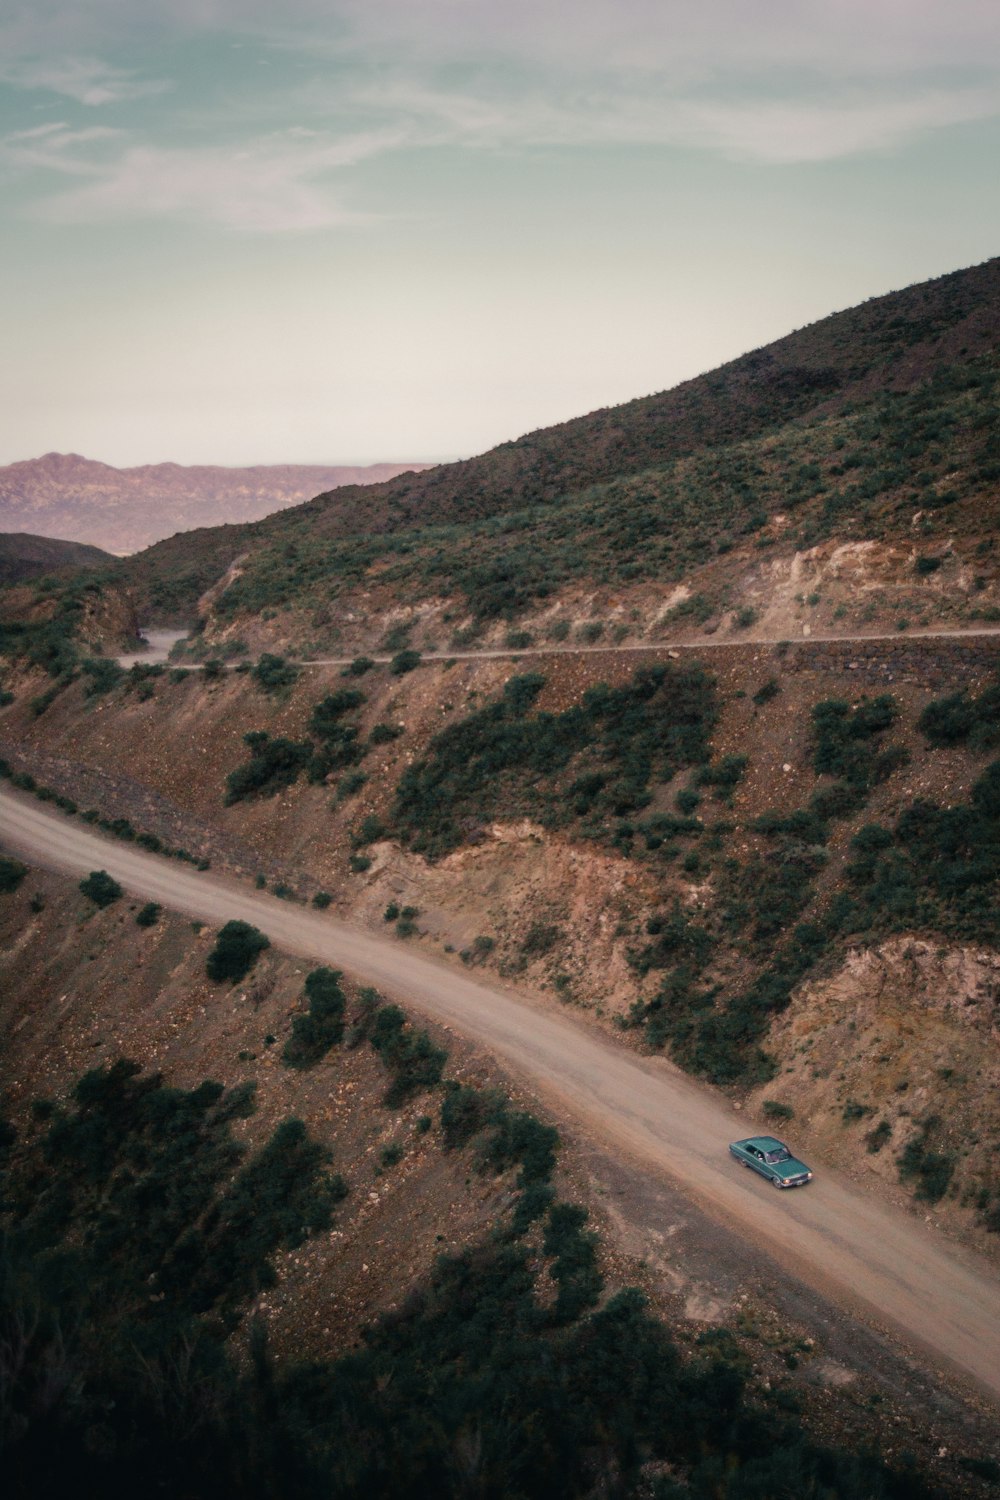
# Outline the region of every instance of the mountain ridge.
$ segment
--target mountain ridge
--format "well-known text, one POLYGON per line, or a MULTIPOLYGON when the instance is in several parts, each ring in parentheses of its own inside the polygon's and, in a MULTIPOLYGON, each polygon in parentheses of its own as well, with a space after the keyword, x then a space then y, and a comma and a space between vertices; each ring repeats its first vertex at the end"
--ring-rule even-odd
POLYGON ((387 462, 368 465, 183 465, 172 461, 121 468, 74 453, 53 452, 0 467, 0 528, 96 545, 110 552, 131 553, 179 531, 212 524, 247 522, 346 484, 359 487, 383 482, 419 465, 387 462))

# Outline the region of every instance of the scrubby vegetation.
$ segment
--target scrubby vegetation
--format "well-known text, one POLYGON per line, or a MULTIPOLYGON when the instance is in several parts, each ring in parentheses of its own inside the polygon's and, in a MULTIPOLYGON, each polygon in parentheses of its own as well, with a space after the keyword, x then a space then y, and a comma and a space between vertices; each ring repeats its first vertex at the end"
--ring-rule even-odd
POLYGON ((324 966, 310 972, 305 979, 304 994, 309 1006, 306 1013, 294 1016, 291 1036, 283 1051, 283 1061, 292 1067, 303 1068, 311 1066, 322 1059, 332 1047, 343 1039, 345 997, 340 985, 341 974, 324 966))
POLYGON ((546 681, 539 673, 512 677, 499 698, 436 735, 424 758, 407 769, 399 783, 393 814, 393 830, 416 850, 437 857, 455 847, 468 827, 493 816, 532 816, 551 828, 577 820, 586 836, 615 837, 615 820, 649 805, 652 784, 669 780, 679 768, 707 760, 709 739, 717 711, 713 679, 701 669, 660 666, 639 669, 628 684, 615 688, 599 685, 587 691, 580 704, 555 714, 534 707, 546 681))
MULTIPOLYGON (((814 771, 823 779, 806 808, 758 816, 751 829, 765 841, 740 860, 729 858, 716 870, 720 897, 709 914, 697 923, 675 906, 672 912, 651 917, 646 930, 656 941, 631 954, 636 971, 667 970, 658 994, 633 1006, 628 1024, 641 1026, 651 1047, 668 1045, 682 1066, 719 1082, 764 1081, 772 1075, 773 1064, 761 1046, 772 1016, 787 1006, 794 988, 835 942, 853 934, 864 921, 860 907, 843 893, 810 921, 802 921, 815 897, 815 881, 827 864, 831 823, 856 813, 874 788, 907 761, 902 746, 884 743, 900 712, 893 698, 883 695, 851 705, 841 700, 825 700, 814 707, 809 723, 814 771), (757 976, 745 987, 729 993, 702 978, 717 948, 738 942, 758 968, 757 976)), ((746 766, 741 755, 699 768, 695 779, 729 796, 746 766)), ((702 832, 702 825, 692 819, 686 832, 702 832)), ((697 856, 688 855, 693 873, 701 866, 697 856)), ((654 819, 646 825, 648 846, 654 819)), ((688 798, 682 805, 692 809, 697 803, 688 798)))
POLYGON ((635 1291, 623 1290, 598 1307, 602 1281, 584 1211, 551 1195, 556 1134, 496 1099, 453 1084, 446 1093, 441 1123, 451 1150, 474 1141, 483 1172, 520 1164, 518 1201, 502 1232, 477 1247, 440 1259, 407 1305, 367 1330, 359 1349, 329 1361, 276 1365, 261 1326, 247 1323, 248 1304, 274 1278, 273 1255, 326 1227, 347 1186, 329 1173, 327 1154, 296 1120, 285 1120, 252 1156, 232 1138, 232 1121, 253 1112, 253 1089, 206 1083, 186 1092, 123 1062, 84 1076, 67 1105, 46 1101, 26 1139, 5 1126, 1 1149, 8 1159, 0 1263, 0 1310, 6 1347, 20 1351, 3 1387, 0 1435, 12 1496, 125 1493, 139 1472, 154 1474, 163 1489, 192 1496, 409 1497, 478 1493, 571 1500, 612 1484, 621 1499, 649 1492, 648 1463, 674 1476, 656 1481, 658 1500, 739 1500, 770 1493, 835 1494, 839 1500, 921 1500, 929 1494, 910 1469, 893 1475, 874 1457, 856 1458, 812 1445, 791 1416, 757 1415, 747 1401, 740 1357, 718 1340, 688 1364, 635 1291), (540 1218, 540 1245, 529 1250, 524 1233, 540 1218), (237 1360, 225 1339, 235 1332, 247 1355, 237 1360))
POLYGON ((91 872, 79 885, 80 891, 99 908, 107 907, 122 897, 123 890, 120 884, 104 870, 91 872))
POLYGON ((270 946, 269 939, 249 923, 239 920, 231 920, 220 930, 215 944, 206 961, 206 971, 209 978, 216 983, 227 981, 236 983, 243 979, 253 966, 260 954, 270 946))
POLYGON ((10 894, 17 890, 28 872, 27 867, 17 860, 4 856, 0 856, 0 894, 10 894))
POLYGON ((252 669, 250 675, 257 686, 267 693, 273 694, 291 687, 298 678, 298 668, 280 656, 272 653, 263 653, 252 669))
POLYGON ((874 824, 861 828, 852 841, 854 858, 847 870, 853 893, 845 915, 856 930, 885 932, 920 926, 945 931, 957 937, 994 943, 1000 940, 1000 761, 993 761, 974 784, 968 802, 943 808, 929 801, 916 800, 900 814, 893 829, 874 824))
POLYGON ((996 681, 978 695, 971 695, 964 691, 932 702, 922 711, 918 726, 931 744, 940 747, 966 744, 974 751, 994 749, 1000 744, 1000 681, 996 681))
POLYGON ((357 713, 367 700, 358 689, 343 688, 314 705, 308 724, 309 739, 297 741, 282 737, 272 738, 264 731, 252 731, 243 737, 250 750, 250 760, 227 776, 226 805, 262 793, 271 795, 295 783, 304 770, 312 782, 323 782, 333 772, 357 765, 369 748, 360 738, 357 713))

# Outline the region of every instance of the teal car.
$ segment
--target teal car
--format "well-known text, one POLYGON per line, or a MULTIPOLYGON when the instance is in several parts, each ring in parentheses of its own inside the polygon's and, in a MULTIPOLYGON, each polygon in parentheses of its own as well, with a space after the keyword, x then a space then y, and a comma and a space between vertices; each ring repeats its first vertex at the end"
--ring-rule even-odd
POLYGON ((806 1164, 794 1157, 782 1142, 770 1136, 761 1136, 730 1143, 729 1151, 742 1165, 759 1173, 770 1181, 779 1189, 804 1185, 812 1179, 813 1174, 806 1164))

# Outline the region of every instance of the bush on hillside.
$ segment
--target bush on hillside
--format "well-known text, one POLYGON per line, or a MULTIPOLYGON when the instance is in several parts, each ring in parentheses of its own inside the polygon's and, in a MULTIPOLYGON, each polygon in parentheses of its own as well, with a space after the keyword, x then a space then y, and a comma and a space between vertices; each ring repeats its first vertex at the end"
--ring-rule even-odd
POLYGON ((261 953, 270 947, 269 939, 251 924, 241 920, 230 920, 219 932, 215 945, 206 960, 206 973, 213 982, 220 983, 227 980, 236 983, 243 979, 253 966, 261 953))
POLYGON ((4 856, 0 856, 0 893, 7 894, 15 892, 29 871, 27 867, 18 861, 4 856))
POLYGON ((283 657, 270 653, 263 653, 249 674, 260 689, 268 693, 274 693, 292 686, 299 676, 299 668, 287 662, 283 657))
POLYGON ((304 991, 308 1006, 308 1012, 293 1019, 292 1034, 283 1051, 282 1058, 287 1065, 298 1068, 306 1068, 321 1060, 331 1048, 342 1040, 344 1031, 343 1021, 345 998, 339 983, 342 974, 327 967, 319 967, 306 976, 304 991))
POLYGON ((250 760, 228 775, 225 802, 227 806, 257 794, 272 795, 293 784, 313 758, 314 748, 310 741, 300 742, 281 737, 273 739, 264 731, 252 731, 243 737, 250 750, 250 760))
POLYGON ((91 872, 79 885, 80 891, 98 907, 103 908, 112 904, 122 896, 123 890, 120 884, 104 870, 91 872))

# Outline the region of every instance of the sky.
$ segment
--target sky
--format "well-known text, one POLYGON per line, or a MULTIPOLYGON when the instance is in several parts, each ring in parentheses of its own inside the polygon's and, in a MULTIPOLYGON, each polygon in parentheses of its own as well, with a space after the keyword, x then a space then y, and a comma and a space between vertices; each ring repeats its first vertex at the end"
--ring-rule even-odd
POLYGON ((112 463, 358 463, 466 457, 524 432, 670 386, 846 306, 1000 253, 1000 6, 989 0, 433 0, 20 0, 5 0, 0 23, 0 464, 67 450, 112 463))

